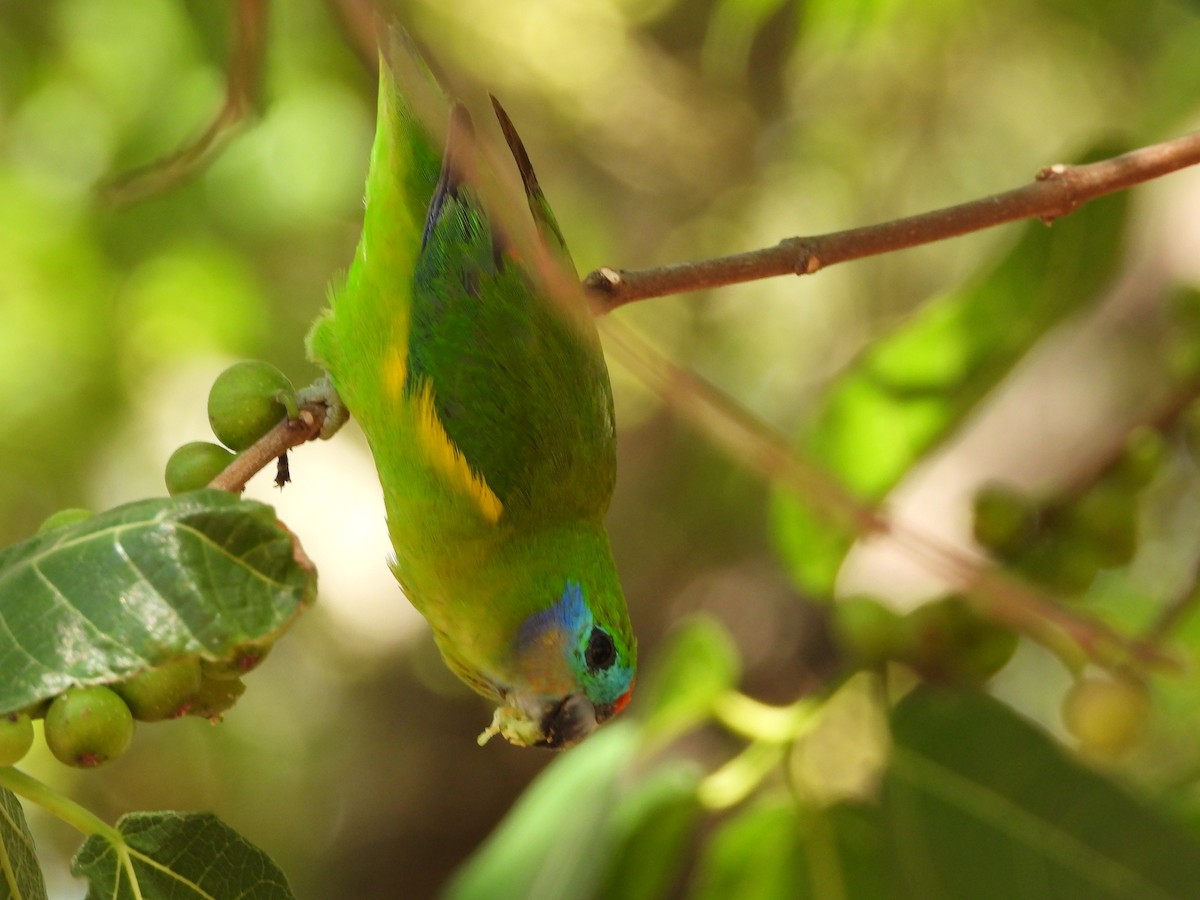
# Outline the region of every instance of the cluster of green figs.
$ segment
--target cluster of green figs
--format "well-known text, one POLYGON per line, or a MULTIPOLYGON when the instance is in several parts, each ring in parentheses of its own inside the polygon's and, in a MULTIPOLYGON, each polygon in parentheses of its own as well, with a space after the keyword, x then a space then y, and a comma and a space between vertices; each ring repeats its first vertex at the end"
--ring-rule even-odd
MULTIPOLYGON (((246 689, 240 677, 260 662, 269 648, 257 645, 240 648, 227 659, 215 661, 195 657, 179 658, 115 683, 74 687, 29 709, 0 715, 0 766, 11 766, 22 759, 34 743, 33 719, 44 719, 44 736, 51 753, 64 764, 88 769, 121 756, 131 743, 136 721, 153 722, 190 715, 218 721, 246 689)), ((208 417, 214 433, 222 445, 200 441, 184 444, 172 454, 165 468, 165 482, 171 495, 205 487, 232 462, 236 454, 250 446, 296 409, 295 390, 286 376, 273 365, 260 361, 243 361, 228 368, 215 379, 208 398, 208 417)), ((78 522, 92 514, 86 509, 66 509, 53 514, 40 526, 39 533, 78 522)))
POLYGON ((249 360, 234 364, 218 375, 210 390, 207 407, 210 425, 220 444, 203 441, 189 442, 179 447, 169 458, 165 470, 166 487, 171 496, 206 486, 234 460, 237 453, 248 448, 284 419, 296 413, 296 391, 287 376, 273 365, 264 361, 249 360))
POLYGON ((985 486, 974 496, 974 539, 994 557, 1028 579, 1062 596, 1078 596, 1088 589, 1100 570, 1128 565, 1138 550, 1139 493, 1162 471, 1171 451, 1168 439, 1156 429, 1143 426, 1134 430, 1127 439, 1121 456, 1085 484, 1042 499, 1000 483, 985 486))
MULTIPOLYGON (((1200 410, 1199 406, 1165 430, 1141 426, 1133 430, 1114 459, 1075 486, 1043 498, 1002 484, 985 484, 973 497, 973 531, 976 542, 1007 569, 1058 598, 1069 599, 1084 594, 1101 571, 1128 565, 1139 549, 1139 493, 1167 469, 1175 454, 1193 454, 1200 445, 1200 410)), ((981 684, 1005 666, 1018 645, 1015 633, 985 621, 961 596, 947 596, 902 614, 872 596, 843 599, 833 610, 832 632, 847 658, 865 667, 890 662, 905 664, 925 680, 963 684, 981 684)), ((1103 673, 1082 667, 1063 699, 1061 715, 1063 725, 1084 750, 1103 756, 1123 752, 1141 737, 1151 705, 1145 684, 1132 673, 1103 673)))
POLYGON ((134 735, 135 721, 154 722, 190 715, 218 721, 246 689, 241 677, 266 655, 266 647, 246 647, 227 660, 211 661, 194 657, 177 659, 111 684, 73 687, 29 710, 0 715, 0 766, 13 766, 25 756, 34 742, 33 719, 44 718, 44 738, 51 753, 61 762, 75 767, 91 768, 120 757, 128 748, 134 735))

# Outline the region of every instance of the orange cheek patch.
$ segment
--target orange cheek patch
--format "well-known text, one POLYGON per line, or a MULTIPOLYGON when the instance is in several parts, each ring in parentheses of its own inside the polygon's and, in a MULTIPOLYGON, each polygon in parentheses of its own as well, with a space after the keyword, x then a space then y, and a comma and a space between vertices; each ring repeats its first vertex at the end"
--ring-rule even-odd
POLYGON ((563 696, 572 690, 574 683, 564 657, 563 646, 568 637, 559 629, 549 629, 522 651, 520 663, 528 686, 546 696, 563 696))

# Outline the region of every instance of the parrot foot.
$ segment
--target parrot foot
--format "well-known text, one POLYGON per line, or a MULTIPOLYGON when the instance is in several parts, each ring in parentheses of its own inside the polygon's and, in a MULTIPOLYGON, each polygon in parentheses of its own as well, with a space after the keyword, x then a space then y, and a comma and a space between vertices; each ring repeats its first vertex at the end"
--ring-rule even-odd
POLYGON ((350 414, 327 375, 323 376, 312 384, 298 391, 296 395, 297 403, 301 406, 314 403, 323 403, 327 410, 320 434, 321 439, 329 439, 348 421, 350 414))

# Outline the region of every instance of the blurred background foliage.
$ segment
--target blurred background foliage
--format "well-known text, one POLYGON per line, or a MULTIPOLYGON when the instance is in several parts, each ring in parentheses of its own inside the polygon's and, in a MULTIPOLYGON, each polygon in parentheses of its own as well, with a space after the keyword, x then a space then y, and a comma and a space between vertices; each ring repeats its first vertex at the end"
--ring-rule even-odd
MULTIPOLYGON (((980 734, 984 756, 1007 739, 1042 796, 1094 796, 1088 816, 1141 826, 1152 844, 1189 849, 1200 825, 1196 621, 1188 616, 1200 549, 1199 419, 1186 411, 1200 368, 1200 174, 1184 171, 1056 223, 1016 225, 823 272, 636 304, 614 315, 801 445, 841 481, 936 538, 970 548, 973 528, 1005 563, 1128 632, 1164 630, 1184 673, 1149 675, 1149 718, 1123 756, 1104 755, 1103 771, 1175 821, 1159 818, 1065 758, 1010 709, 1071 744, 1058 710, 1082 662, 1023 640, 991 686, 1006 705, 912 695, 895 715, 890 758, 878 683, 844 677, 854 664, 893 658, 933 680, 960 681, 961 647, 994 648, 996 634, 974 618, 929 629, 897 616, 947 590, 905 551, 844 535, 713 446, 615 364, 621 475, 609 525, 648 672, 628 719, 569 755, 522 800, 512 821, 452 884, 459 895, 519 896, 799 896, 796 884, 825 884, 813 897, 903 896, 886 866, 915 858, 897 835, 960 849, 961 872, 936 872, 941 897, 984 897, 1001 846, 939 814, 915 759, 972 780, 960 747, 922 745, 929 734, 980 734), (865 647, 852 613, 828 614, 836 595, 888 640, 905 628, 954 652, 865 647), (847 883, 828 875, 835 859, 876 860, 847 883), (1151 446, 1143 474, 1121 481, 1139 442, 1151 446), (696 612, 709 615, 663 650, 664 636, 696 612), (741 709, 731 687, 785 710, 741 709), (888 827, 927 810, 937 830, 888 827), (1001 518, 972 522, 972 508, 991 503, 1001 518)), ((581 270, 677 262, 897 217, 1017 186, 1044 165, 1139 146, 1197 128, 1200 22, 1194 2, 901 3, 889 0, 555 0, 514 4, 412 0, 387 5, 427 44, 468 103, 497 93, 522 132, 581 270)), ((96 182, 169 153, 201 132, 221 104, 232 37, 230 5, 190 0, 0 2, 0 383, 7 425, 0 433, 0 539, 18 541, 60 506, 99 507, 162 493, 161 466, 175 445, 208 436, 203 401, 212 378, 234 357, 265 357, 306 383, 303 335, 357 239, 376 87, 333 3, 293 0, 270 7, 261 108, 196 177, 126 207, 97 202, 96 182)), ((390 579, 378 486, 362 440, 343 438, 293 454, 294 485, 278 495, 262 476, 250 494, 273 501, 322 570, 322 601, 280 645, 221 728, 192 720, 141 730, 129 755, 101 773, 70 773, 42 755, 29 767, 111 819, 127 809, 211 808, 274 856, 303 898, 434 896, 487 837, 551 756, 473 741, 489 712, 443 669, 428 634, 390 579)), ((33 813, 43 853, 67 858, 78 839, 33 813)), ((1045 896, 1143 896, 1136 887, 1045 896)), ((59 873, 53 896, 80 896, 81 887, 59 873)), ((1033 816, 1038 800, 1017 792, 1009 805, 1033 816)), ((1097 836, 1112 862, 1122 839, 1097 836)))

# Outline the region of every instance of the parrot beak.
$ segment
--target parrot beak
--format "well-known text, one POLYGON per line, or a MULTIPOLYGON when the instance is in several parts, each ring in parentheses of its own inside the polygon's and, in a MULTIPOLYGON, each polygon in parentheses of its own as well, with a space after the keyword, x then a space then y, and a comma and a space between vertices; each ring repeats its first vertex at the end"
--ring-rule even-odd
POLYGON ((540 726, 543 738, 532 745, 547 749, 566 749, 580 742, 602 724, 623 710, 630 700, 632 687, 612 704, 594 706, 586 695, 579 693, 569 695, 547 712, 541 719, 540 726))
POLYGON ((525 694, 496 690, 503 698, 503 704, 495 710, 492 723, 479 735, 478 742, 481 746, 497 733, 516 746, 529 746, 555 750, 567 749, 582 741, 602 724, 623 710, 633 692, 631 688, 612 704, 594 705, 585 693, 573 693, 556 702, 535 694, 525 694))
POLYGON ((578 693, 568 695, 559 703, 551 707, 542 717, 540 727, 543 737, 534 746, 549 749, 565 749, 578 743, 588 736, 606 719, 611 715, 611 710, 606 707, 596 708, 585 694, 578 693))

